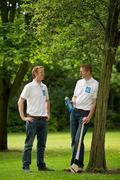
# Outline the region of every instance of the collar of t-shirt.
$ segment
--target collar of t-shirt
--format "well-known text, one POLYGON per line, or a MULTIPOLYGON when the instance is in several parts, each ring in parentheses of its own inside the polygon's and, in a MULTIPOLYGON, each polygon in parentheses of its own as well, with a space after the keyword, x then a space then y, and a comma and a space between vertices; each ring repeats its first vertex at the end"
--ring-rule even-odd
POLYGON ((84 79, 86 83, 91 83, 93 81, 93 77, 92 77, 88 80, 84 79))
POLYGON ((39 83, 34 79, 33 78, 33 82, 35 86, 43 86, 43 83, 41 82, 39 83))

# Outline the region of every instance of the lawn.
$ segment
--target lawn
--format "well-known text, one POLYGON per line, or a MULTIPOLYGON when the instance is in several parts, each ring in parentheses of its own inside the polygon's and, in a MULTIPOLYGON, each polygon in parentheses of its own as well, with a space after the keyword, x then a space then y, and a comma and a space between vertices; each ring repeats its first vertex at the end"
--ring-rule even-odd
MULTIPOLYGON (((36 162, 36 156, 35 151, 36 141, 34 144, 33 148, 32 159, 31 172, 29 173, 24 173, 22 169, 21 157, 24 144, 25 134, 21 134, 15 133, 13 134, 9 134, 8 137, 8 146, 10 151, 8 152, 0 152, 0 179, 3 180, 41 180, 66 180, 64 179, 72 180, 79 179, 84 180, 88 177, 88 180, 102 180, 106 179, 115 180, 120 179, 120 174, 93 174, 89 173, 73 174, 66 172, 62 170, 69 167, 70 158, 71 156, 70 139, 70 134, 68 133, 49 133, 48 136, 45 156, 45 160, 49 168, 53 168, 56 170, 53 172, 39 172, 37 171, 36 162)), ((113 169, 120 168, 120 133, 115 131, 116 132, 107 132, 106 135, 106 156, 107 166, 109 169, 113 169)), ((92 135, 92 133, 88 132, 85 138, 85 164, 86 166, 89 159, 89 153, 92 135)))

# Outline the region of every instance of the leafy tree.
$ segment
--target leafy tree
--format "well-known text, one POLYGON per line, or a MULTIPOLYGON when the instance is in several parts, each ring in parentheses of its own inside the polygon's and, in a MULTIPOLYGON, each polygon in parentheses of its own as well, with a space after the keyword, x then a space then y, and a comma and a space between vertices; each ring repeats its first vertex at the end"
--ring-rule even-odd
POLYGON ((0 0, 0 9, 1 13, 0 14, 1 18, 0 25, 0 150, 6 150, 7 148, 7 121, 9 105, 10 100, 16 93, 20 86, 27 71, 29 66, 30 54, 32 45, 31 40, 31 34, 29 26, 30 16, 29 18, 28 13, 24 15, 24 13, 19 5, 23 2, 22 1, 16 0, 0 0))
POLYGON ((104 143, 105 145, 105 130, 107 110, 111 76, 113 64, 115 63, 115 57, 116 53, 119 43, 120 39, 119 34, 119 22, 120 4, 119 0, 111 0, 108 6, 108 1, 104 0, 100 1, 89 0, 73 1, 51 1, 51 2, 46 0, 37 5, 36 10, 36 15, 34 19, 33 23, 37 24, 37 35, 42 45, 43 55, 46 52, 51 55, 46 57, 58 60, 67 60, 64 62, 70 61, 70 59, 75 60, 80 59, 84 62, 89 59, 91 63, 98 63, 98 59, 102 61, 102 65, 100 83, 100 87, 97 105, 94 127, 90 159, 87 170, 92 171, 104 171, 107 169, 106 165, 104 143), (96 48, 94 52, 95 57, 92 52, 92 48, 96 48), (49 48, 44 48, 44 43, 47 47, 49 48), (80 34, 84 32, 86 34, 80 34), (47 36, 43 36, 44 33, 47 36), (105 44, 103 42, 105 38, 105 44), (77 46, 79 43, 79 49, 77 46), (99 55, 97 57, 97 51, 99 55), (102 56, 101 51, 103 54, 102 56), (101 59, 104 58, 104 60, 101 59))
POLYGON ((61 64, 63 60, 65 66, 70 63, 73 64, 73 68, 77 68, 81 63, 90 62, 95 66, 96 72, 99 71, 100 60, 102 59, 102 51, 100 51, 101 47, 100 40, 100 34, 104 30, 93 28, 95 24, 91 24, 90 17, 87 17, 87 22, 85 16, 84 18, 83 2, 78 0, 77 1, 71 0, 64 0, 60 1, 56 0, 52 1, 45 0, 47 1, 39 1, 34 8, 35 14, 32 22, 32 26, 34 26, 35 33, 39 43, 38 46, 38 57, 43 60, 54 62, 58 60, 61 64))
POLYGON ((107 170, 105 155, 105 135, 106 119, 108 103, 109 92, 110 88, 110 82, 113 64, 115 63, 115 60, 116 52, 120 43, 120 26, 119 22, 120 12, 120 1, 118 0, 111 0, 109 1, 108 10, 108 17, 107 22, 105 28, 105 34, 104 53, 104 61, 102 62, 102 66, 100 82, 99 94, 98 97, 97 106, 95 118, 93 135, 92 140, 92 144, 90 158, 89 164, 87 169, 90 171, 99 172, 103 172, 107 170))
POLYGON ((36 37, 38 44, 35 53, 34 58, 39 60, 47 64, 52 69, 52 75, 48 68, 49 76, 47 81, 50 92, 52 108, 52 120, 57 118, 57 129, 61 131, 68 122, 62 121, 65 119, 64 100, 65 95, 72 97, 73 89, 70 88, 75 86, 75 82, 79 77, 79 67, 81 63, 90 63, 94 66, 95 74, 98 78, 100 69, 99 66, 101 62, 102 55, 102 51, 100 51, 100 38, 102 42, 102 38, 103 37, 99 38, 99 33, 101 32, 101 28, 96 31, 96 28, 93 29, 95 21, 92 25, 91 21, 86 21, 86 17, 83 16, 83 9, 81 13, 81 6, 83 6, 82 1, 67 0, 57 1, 59 0, 51 1, 48 0, 44 1, 41 0, 36 3, 34 7, 34 16, 31 24, 36 37))

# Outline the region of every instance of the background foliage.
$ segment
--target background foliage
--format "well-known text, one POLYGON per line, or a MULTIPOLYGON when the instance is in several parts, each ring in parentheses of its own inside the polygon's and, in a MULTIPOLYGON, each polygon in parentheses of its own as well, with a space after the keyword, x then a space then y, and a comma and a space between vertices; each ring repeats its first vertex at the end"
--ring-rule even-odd
MULTIPOLYGON (((93 75, 98 81, 101 68, 101 63, 103 60, 104 28, 107 17, 107 5, 108 1, 104 0, 100 1, 76 0, 60 0, 62 1, 54 0, 39 0, 37 1, 23 0, 20 7, 13 27, 10 23, 4 26, 0 26, 0 30, 3 35, 6 29, 10 31, 7 34, 7 41, 0 41, 1 53, 0 52, 1 64, 3 59, 1 55, 6 54, 6 58, 5 60, 7 68, 11 69, 10 74, 14 75, 10 78, 14 78, 15 73, 13 73, 21 62, 23 58, 29 60, 32 64, 19 91, 15 97, 11 100, 8 121, 8 127, 10 131, 20 131, 24 129, 24 124, 19 117, 17 107, 17 101, 24 85, 32 80, 31 74, 31 70, 34 65, 44 65, 46 74, 45 82, 48 87, 51 101, 51 119, 49 125, 49 129, 53 131, 59 131, 67 129, 69 126, 69 114, 66 109, 64 103, 64 97, 67 96, 72 97, 73 92, 76 82, 79 78, 79 68, 82 63, 91 63, 93 67, 93 75), (25 32, 25 25, 23 22, 23 17, 25 13, 28 21, 29 19, 29 31, 25 32), (13 58, 14 60, 14 68, 13 65, 13 58), (9 52, 7 49, 9 45, 9 52)), ((120 74, 119 76, 120 68, 120 49, 118 49, 115 67, 114 65, 111 82, 111 90, 109 100, 109 106, 107 122, 107 128, 118 128, 120 124, 120 87, 120 74)))

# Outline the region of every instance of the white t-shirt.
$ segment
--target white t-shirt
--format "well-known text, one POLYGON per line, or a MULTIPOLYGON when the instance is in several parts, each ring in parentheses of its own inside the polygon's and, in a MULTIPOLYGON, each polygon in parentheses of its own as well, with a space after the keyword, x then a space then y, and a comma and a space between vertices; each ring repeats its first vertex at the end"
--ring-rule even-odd
POLYGON ((46 106, 45 104, 46 100, 49 100, 48 90, 46 85, 43 83, 41 82, 39 85, 34 79, 33 81, 27 84, 24 88, 20 96, 21 97, 27 100, 27 114, 29 114, 35 116, 47 116, 47 114, 46 110, 47 110, 45 106, 46 106))
POLYGON ((89 110, 91 109, 92 101, 92 100, 97 98, 98 88, 98 81, 97 81, 91 77, 90 79, 86 81, 85 79, 78 80, 76 84, 76 86, 74 92, 74 96, 76 96, 76 103, 74 107, 78 109, 89 110))

